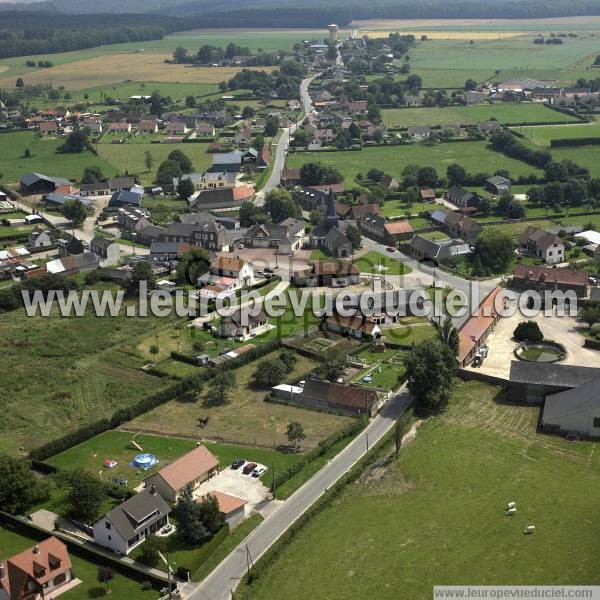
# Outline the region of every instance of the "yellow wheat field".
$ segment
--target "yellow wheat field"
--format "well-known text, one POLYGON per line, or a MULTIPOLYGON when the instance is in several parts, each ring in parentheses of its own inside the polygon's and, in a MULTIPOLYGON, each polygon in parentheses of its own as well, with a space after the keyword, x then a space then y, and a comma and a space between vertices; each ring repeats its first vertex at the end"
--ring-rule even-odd
MULTIPOLYGON (((229 79, 241 69, 236 67, 197 67, 165 63, 165 59, 170 58, 170 54, 154 53, 112 53, 89 59, 78 61, 24 74, 21 78, 27 83, 51 83, 56 88, 62 86, 69 90, 75 90, 130 81, 197 83, 217 83, 229 79)), ((14 78, 0 78, 0 87, 14 87, 14 78)), ((272 71, 273 67, 261 67, 257 70, 272 71)))

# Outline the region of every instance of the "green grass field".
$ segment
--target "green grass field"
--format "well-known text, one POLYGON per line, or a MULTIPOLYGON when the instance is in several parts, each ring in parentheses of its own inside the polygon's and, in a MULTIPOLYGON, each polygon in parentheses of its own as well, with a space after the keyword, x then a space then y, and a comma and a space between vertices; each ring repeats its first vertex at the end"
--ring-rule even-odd
POLYGON ((120 172, 120 168, 89 152, 62 154, 56 152, 58 148, 65 140, 60 138, 41 138, 32 132, 12 132, 0 134, 0 163, 3 176, 0 182, 5 183, 11 183, 18 182, 23 175, 31 171, 73 179, 80 179, 85 167, 94 165, 100 167, 105 175, 112 176, 120 172), (30 150, 31 158, 22 158, 26 149, 30 150))
POLYGON ((460 385, 447 412, 420 425, 415 441, 402 451, 398 461, 381 464, 344 490, 330 506, 315 516, 292 540, 251 586, 251 598, 280 600, 331 597, 341 600, 369 597, 385 600, 398 598, 399 590, 410 590, 410 600, 429 600, 433 585, 574 584, 591 585, 600 583, 597 543, 600 525, 592 516, 600 498, 600 461, 592 443, 570 444, 562 439, 535 434, 538 408, 511 406, 495 402, 499 389, 476 382, 460 385), (515 500, 518 512, 511 518, 503 514, 507 503, 515 500), (536 524, 536 535, 525 536, 522 529, 529 524, 536 524), (586 493, 572 493, 579 488, 586 493), (363 562, 368 555, 368 568, 363 562))
POLYGON ((444 175, 448 166, 455 162, 465 166, 470 172, 492 173, 498 169, 506 169, 513 177, 532 173, 541 174, 541 170, 489 149, 487 143, 483 141, 446 143, 430 145, 420 143, 387 147, 383 146, 354 151, 312 152, 291 153, 288 157, 287 166, 291 168, 298 168, 309 162, 319 162, 337 168, 344 176, 346 185, 350 187, 357 173, 365 174, 372 168, 377 168, 398 178, 406 165, 411 164, 435 167, 440 175, 444 175))
POLYGON ((19 447, 29 450, 92 421, 111 415, 114 411, 166 386, 169 382, 147 374, 140 369, 148 360, 136 347, 140 339, 166 327, 173 328, 172 320, 155 318, 97 317, 88 310, 83 317, 60 317, 57 312, 48 317, 27 317, 24 311, 17 310, 0 315, 0 347, 5 357, 2 375, 4 392, 0 397, 0 408, 5 415, 0 426, 0 452, 15 453, 19 447))
POLYGON ((553 148, 552 153, 554 159, 559 161, 569 159, 586 168, 589 170, 591 177, 595 178, 600 177, 600 146, 583 146, 585 147, 563 148, 553 148))
POLYGON ((381 110, 383 118, 387 126, 404 127, 422 125, 436 126, 441 125, 472 125, 495 118, 502 123, 553 122, 573 121, 578 122, 575 118, 538 103, 498 103, 494 104, 482 104, 471 106, 434 107, 385 109, 381 110))
MULTIPOLYGON (((600 123, 582 124, 547 126, 518 127, 516 130, 534 143, 541 146, 549 147, 551 140, 558 140, 574 138, 587 138, 600 137, 600 123)), ((583 148, 584 151, 589 148, 583 148)))
MULTIPOLYGON (((68 600, 88 600, 105 596, 105 585, 97 582, 98 565, 80 558, 71 553, 73 575, 82 581, 77 587, 62 594, 61 598, 68 600)), ((141 584, 116 572, 114 578, 110 583, 110 596, 116 598, 127 598, 131 600, 145 599, 149 600, 157 598, 157 592, 151 589, 144 591, 141 584)), ((25 536, 21 534, 0 526, 0 559, 6 559, 35 545, 37 540, 25 536)))

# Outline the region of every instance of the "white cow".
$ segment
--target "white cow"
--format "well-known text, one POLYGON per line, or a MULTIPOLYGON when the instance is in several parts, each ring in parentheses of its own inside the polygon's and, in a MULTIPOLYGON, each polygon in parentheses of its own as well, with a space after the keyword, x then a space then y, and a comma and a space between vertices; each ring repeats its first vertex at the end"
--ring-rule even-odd
POLYGON ((533 525, 529 525, 531 526, 527 526, 524 531, 525 534, 533 534, 535 531, 535 526, 533 525))
POLYGON ((508 509, 511 509, 516 507, 516 503, 514 502, 509 502, 507 506, 508 509))
POLYGON ((517 509, 515 508, 517 507, 511 507, 506 510, 505 513, 507 516, 511 516, 515 514, 517 509))

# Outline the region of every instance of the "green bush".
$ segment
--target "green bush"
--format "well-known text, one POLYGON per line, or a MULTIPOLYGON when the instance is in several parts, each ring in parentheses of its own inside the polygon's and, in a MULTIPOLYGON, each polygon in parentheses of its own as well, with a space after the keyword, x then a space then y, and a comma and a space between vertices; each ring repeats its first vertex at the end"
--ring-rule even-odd
POLYGON ((526 322, 522 322, 518 324, 513 333, 513 338, 518 341, 539 342, 543 341, 544 337, 537 323, 533 321, 528 321, 526 322))

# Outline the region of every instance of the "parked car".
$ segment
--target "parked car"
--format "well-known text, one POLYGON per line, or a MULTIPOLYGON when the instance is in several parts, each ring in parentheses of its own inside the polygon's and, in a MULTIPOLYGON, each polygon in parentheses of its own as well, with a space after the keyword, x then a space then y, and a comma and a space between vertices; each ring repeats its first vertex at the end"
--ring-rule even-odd
POLYGON ((476 355, 483 359, 487 357, 489 350, 488 346, 484 345, 485 346, 481 346, 476 352, 476 355))
POLYGON ((255 463, 247 463, 244 467, 242 472, 244 473, 242 474, 248 475, 252 473, 257 466, 257 464, 255 463))
POLYGON ((233 461, 231 465, 231 469, 237 470, 238 469, 242 466, 243 466, 246 461, 245 460, 245 459, 238 458, 233 461))
POLYGON ((257 478, 263 475, 267 470, 268 469, 264 466, 257 466, 253 471, 251 476, 257 478))
POLYGON ((386 249, 387 251, 392 253, 396 251, 396 248, 392 247, 387 247, 386 249))
POLYGON ((270 267, 265 267, 264 270, 265 273, 274 273, 274 269, 270 267))

